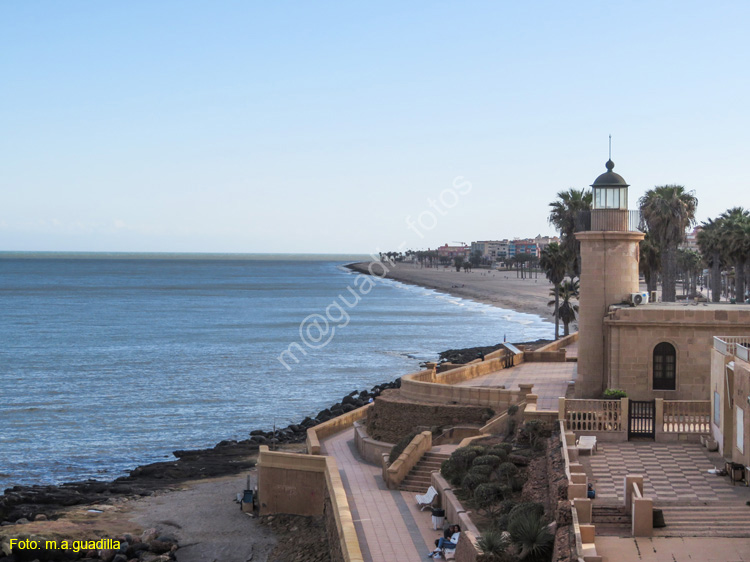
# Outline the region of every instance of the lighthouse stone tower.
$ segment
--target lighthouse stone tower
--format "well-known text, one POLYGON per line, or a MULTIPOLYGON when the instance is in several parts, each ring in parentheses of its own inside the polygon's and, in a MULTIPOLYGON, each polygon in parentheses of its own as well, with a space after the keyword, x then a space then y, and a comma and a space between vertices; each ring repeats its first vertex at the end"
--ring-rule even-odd
POLYGON ((581 243, 581 257, 578 374, 575 386, 577 398, 599 398, 606 386, 607 376, 605 349, 605 330, 604 321, 610 305, 626 302, 631 294, 639 291, 639 243, 645 235, 637 229, 637 212, 628 211, 628 185, 620 175, 613 172, 614 164, 610 159, 606 164, 607 171, 598 177, 591 186, 593 191, 593 207, 588 220, 583 220, 576 237, 581 243))

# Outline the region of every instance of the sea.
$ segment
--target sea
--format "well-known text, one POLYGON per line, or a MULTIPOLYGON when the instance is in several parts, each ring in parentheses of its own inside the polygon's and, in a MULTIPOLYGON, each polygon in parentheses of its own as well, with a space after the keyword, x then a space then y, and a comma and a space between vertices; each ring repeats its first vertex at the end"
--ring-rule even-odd
POLYGON ((224 439, 246 439, 251 430, 285 426, 316 414, 355 389, 363 390, 419 369, 419 364, 447 349, 553 337, 553 324, 537 316, 501 309, 415 286, 354 273, 343 266, 365 256, 248 255, 28 254, 0 253, 0 490, 14 485, 51 484, 88 479, 114 479, 141 464, 173 458, 173 450, 210 447, 224 439))

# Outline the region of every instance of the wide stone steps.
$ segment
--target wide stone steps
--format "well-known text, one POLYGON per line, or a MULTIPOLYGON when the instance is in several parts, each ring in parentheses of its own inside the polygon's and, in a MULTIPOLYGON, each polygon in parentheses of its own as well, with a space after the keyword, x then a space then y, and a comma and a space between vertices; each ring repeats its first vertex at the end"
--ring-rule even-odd
POLYGON ((439 470, 443 461, 449 458, 449 454, 427 452, 407 475, 399 488, 400 490, 423 494, 431 485, 431 473, 439 470))
POLYGON ((750 537, 750 507, 742 503, 713 502, 703 505, 661 505, 657 506, 663 513, 666 527, 653 530, 655 536, 704 536, 727 537, 750 537))
POLYGON ((593 523, 596 528, 596 534, 604 536, 630 536, 631 532, 631 520, 630 515, 625 513, 624 506, 597 505, 592 506, 592 515, 593 523))

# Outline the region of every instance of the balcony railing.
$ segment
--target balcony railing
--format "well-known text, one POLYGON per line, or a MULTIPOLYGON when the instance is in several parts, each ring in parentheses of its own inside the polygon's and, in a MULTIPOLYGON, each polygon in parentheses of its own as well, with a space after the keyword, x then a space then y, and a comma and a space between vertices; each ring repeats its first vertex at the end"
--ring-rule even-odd
POLYGON ((592 211, 579 211, 576 216, 575 227, 575 232, 598 231, 644 231, 645 227, 640 210, 599 209, 592 211))
POLYGON ((714 336, 714 349, 727 356, 737 356, 747 361, 748 353, 748 348, 750 348, 750 336, 714 336))

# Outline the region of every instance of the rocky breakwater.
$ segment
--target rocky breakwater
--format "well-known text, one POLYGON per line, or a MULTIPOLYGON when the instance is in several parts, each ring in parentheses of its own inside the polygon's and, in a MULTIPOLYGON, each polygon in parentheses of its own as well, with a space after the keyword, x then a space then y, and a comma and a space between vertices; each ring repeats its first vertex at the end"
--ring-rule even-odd
POLYGON ((259 445, 264 444, 282 447, 288 444, 305 442, 307 429, 365 405, 386 390, 400 387, 400 378, 393 381, 379 384, 369 390, 356 390, 343 397, 341 401, 321 411, 313 418, 307 417, 300 422, 274 431, 256 430, 250 432, 250 438, 245 440, 223 440, 212 448, 196 450, 178 450, 173 453, 177 460, 154 463, 137 467, 126 476, 110 481, 89 480, 58 485, 15 486, 7 489, 0 498, 0 526, 22 524, 42 518, 53 520, 61 517, 63 509, 70 506, 109 503, 126 496, 148 496, 159 490, 166 489, 186 481, 237 474, 255 467, 259 445))
POLYGON ((95 541, 65 539, 52 534, 46 535, 25 535, 21 548, 15 541, 11 547, 10 539, 4 538, 0 543, 0 562, 19 562, 36 561, 43 562, 63 560, 67 561, 84 560, 93 562, 168 562, 175 559, 175 553, 179 547, 178 542, 174 537, 155 528, 146 529, 140 536, 127 533, 114 538, 95 541))

